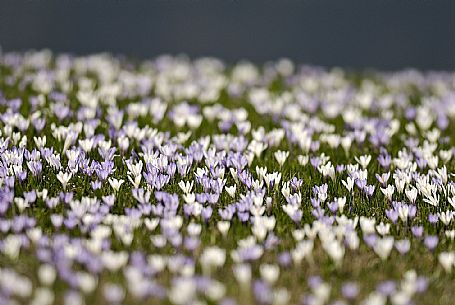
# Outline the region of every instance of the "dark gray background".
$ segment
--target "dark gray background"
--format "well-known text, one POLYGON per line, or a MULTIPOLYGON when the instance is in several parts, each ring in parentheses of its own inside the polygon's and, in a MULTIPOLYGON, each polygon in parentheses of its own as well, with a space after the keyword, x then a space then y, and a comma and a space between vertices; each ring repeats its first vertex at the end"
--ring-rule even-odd
POLYGON ((0 44, 5 51, 48 48, 57 51, 64 51, 79 54, 107 51, 139 58, 149 58, 164 53, 178 54, 185 53, 193 57, 204 55, 216 56, 231 62, 243 59, 248 59, 259 63, 285 56, 302 63, 363 69, 370 67, 385 70, 413 67, 426 70, 455 70, 455 1, 447 0, 331 0, 184 0, 114 1, 62 0, 46 1, 0 0, 0 44))

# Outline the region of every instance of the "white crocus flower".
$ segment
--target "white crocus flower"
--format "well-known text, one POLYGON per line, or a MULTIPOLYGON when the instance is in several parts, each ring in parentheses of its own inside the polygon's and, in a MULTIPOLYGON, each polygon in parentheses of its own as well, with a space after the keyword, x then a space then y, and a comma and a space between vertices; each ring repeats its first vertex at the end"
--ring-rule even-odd
POLYGON ((68 183, 72 176, 72 173, 66 173, 68 172, 63 173, 61 170, 57 175, 57 179, 59 180, 62 185, 64 190, 66 190, 66 187, 68 183))
POLYGON ((455 238, 455 230, 446 230, 445 233, 446 237, 453 241, 455 238))
POLYGON ((283 184, 281 192, 285 198, 288 198, 289 197, 291 192, 290 187, 290 183, 288 182, 287 182, 283 183, 283 184))
POLYGON ((274 153, 274 155, 276 160, 279 164, 282 167, 289 155, 289 151, 283 151, 279 150, 274 153))
POLYGON ((146 225, 147 229, 151 231, 155 230, 155 229, 158 225, 160 220, 158 219, 160 218, 153 218, 151 219, 148 218, 144 219, 144 224, 146 225))
POLYGON ((178 183, 178 184, 181 190, 186 194, 190 193, 193 187, 194 181, 190 182, 189 181, 185 182, 183 180, 178 183))
POLYGON ((54 303, 54 299, 55 297, 53 291, 52 291, 48 288, 44 287, 40 287, 35 290, 33 298, 30 302, 29 304, 32 305, 50 305, 54 303))
POLYGON ((94 139, 93 138, 89 138, 89 139, 80 140, 78 141, 79 145, 82 149, 83 151, 87 153, 91 151, 93 147, 94 143, 94 139))
POLYGON ((4 254, 10 258, 10 259, 15 260, 17 259, 20 253, 21 247, 21 240, 19 236, 15 235, 8 235, 3 241, 3 246, 1 250, 4 254))
POLYGON ((249 287, 245 285, 247 285, 250 283, 251 279, 251 269, 250 265, 246 264, 238 264, 233 267, 233 273, 235 278, 242 288, 243 287, 249 287))
POLYGON ((304 166, 308 164, 309 160, 309 156, 305 155, 306 156, 302 155, 298 155, 297 158, 298 161, 301 166, 304 166))
POLYGON ((388 201, 392 201, 392 197, 395 191, 395 187, 393 185, 389 185, 385 188, 381 188, 381 192, 384 194, 388 201))
POLYGON ((447 198, 447 202, 448 200, 449 202, 453 209, 454 208, 455 210, 455 196, 447 198))
POLYGON ((266 144, 263 142, 254 140, 252 141, 251 141, 248 147, 248 148, 254 155, 255 156, 259 158, 263 151, 267 148, 267 144, 266 144))
POLYGON ((406 184, 406 180, 404 179, 403 179, 396 177, 395 179, 395 183, 396 189, 399 194, 402 194, 406 184))
POLYGON ((252 226, 252 231, 254 235, 259 241, 263 241, 267 234, 267 230, 265 226, 261 225, 258 225, 256 224, 252 226))
POLYGON ((369 294, 366 299, 364 299, 361 303, 361 305, 385 305, 387 301, 387 297, 383 295, 378 292, 373 292, 369 294))
POLYGON ((303 240, 303 239, 305 236, 305 231, 301 229, 297 229, 292 231, 292 235, 293 237, 297 242, 303 240))
POLYGON ((139 163, 133 164, 129 162, 127 163, 128 173, 132 176, 134 177, 141 176, 142 172, 143 165, 142 161, 137 162, 139 163))
POLYGON ((340 212, 341 213, 343 213, 344 208, 346 204, 346 197, 338 197, 334 199, 335 203, 336 201, 340 212))
POLYGON ((135 177, 134 176, 134 180, 131 176, 128 176, 128 179, 135 188, 139 188, 142 178, 142 177, 143 176, 139 175, 135 177))
POLYGON ((33 137, 33 141, 34 139, 35 144, 39 149, 44 147, 46 144, 46 136, 42 136, 44 137, 33 137))
POLYGON ((207 247, 203 252, 201 255, 200 259, 200 263, 202 267, 204 273, 206 274, 210 273, 211 269, 218 267, 220 267, 224 265, 226 257, 226 253, 225 250, 215 246, 211 246, 213 247, 207 247))
POLYGON ((361 167, 365 169, 367 167, 371 160, 371 155, 363 155, 359 157, 356 156, 355 159, 361 166, 361 167))
POLYGON ((383 260, 387 259, 393 247, 394 243, 394 238, 392 237, 385 237, 383 238, 378 240, 375 245, 374 248, 375 253, 383 260))
POLYGON ((115 271, 121 268, 127 263, 128 259, 128 253, 124 251, 118 252, 108 251, 101 253, 101 260, 104 266, 105 267, 110 271, 115 271))
POLYGON ((271 285, 275 283, 278 278, 280 271, 279 267, 277 265, 271 264, 261 264, 259 268, 260 274, 261 276, 264 280, 265 281, 271 285))
POLYGON ((362 230, 363 234, 370 234, 375 233, 375 222, 376 222, 375 218, 370 218, 362 216, 361 215, 359 222, 360 222, 360 226, 362 230))
POLYGON ((453 154, 451 150, 440 150, 439 153, 440 158, 441 158, 444 163, 448 163, 451 159, 453 156, 453 154))
POLYGON ((217 223, 217 227, 220 232, 223 236, 226 236, 230 227, 230 222, 228 221, 218 221, 217 223))
POLYGON ((326 304, 329 299, 330 295, 331 287, 328 283, 323 283, 325 282, 321 283, 315 287, 313 289, 314 296, 316 297, 317 303, 318 304, 326 304))
POLYGON ((400 205, 398 208, 398 215, 401 220, 401 221, 406 222, 408 217, 409 211, 409 206, 407 205, 400 205))
POLYGON ((407 197, 411 203, 415 203, 418 193, 417 189, 416 188, 412 186, 411 188, 406 189, 405 193, 407 197))
POLYGON ((379 234, 383 236, 389 234, 390 228, 390 224, 384 224, 382 221, 380 224, 376 226, 376 229, 379 234))
POLYGON ((38 277, 40 282, 44 285, 49 286, 53 284, 56 278, 56 271, 54 267, 48 264, 44 264, 39 267, 38 272, 38 277))
POLYGON ((195 203, 195 200, 196 198, 194 193, 187 193, 189 194, 184 194, 183 197, 184 201, 189 204, 191 204, 195 203))
POLYGON ((342 183, 350 193, 352 192, 355 181, 355 179, 348 176, 346 180, 347 181, 343 180, 342 179, 342 183))
POLYGON ((163 271, 166 266, 167 259, 163 256, 158 254, 152 254, 147 257, 147 259, 148 265, 153 268, 154 271, 159 272, 163 271))
POLYGON ((87 294, 93 292, 97 285, 97 279, 92 275, 88 273, 84 272, 79 272, 77 273, 76 274, 76 278, 77 284, 82 291, 83 292, 87 294))
POLYGON ((454 212, 452 211, 444 211, 446 212, 442 212, 438 213, 439 218, 444 225, 448 226, 453 219, 454 215, 454 212))
POLYGON ((262 167, 256 166, 256 172, 258 176, 258 178, 262 180, 263 179, 264 179, 267 174, 267 167, 262 167))
POLYGON ((432 191, 431 194, 430 194, 423 199, 423 201, 431 205, 435 206, 439 206, 439 195, 436 191, 432 191))
POLYGON ((438 257, 438 260, 439 262, 446 272, 451 272, 453 267, 455 266, 455 252, 441 252, 438 257))
POLYGON ((303 258, 307 258, 308 259, 312 257, 312 253, 314 246, 314 241, 310 239, 305 239, 307 240, 303 240, 298 243, 297 244, 295 249, 291 250, 291 256, 295 264, 300 264, 300 263, 303 258))
POLYGON ((30 203, 23 198, 19 197, 17 197, 13 199, 20 212, 23 212, 25 209, 26 208, 30 207, 30 203))
POLYGON ((182 304, 187 304, 195 297, 196 293, 196 285, 194 281, 190 278, 179 278, 169 291, 168 296, 171 302, 178 305, 182 304))
POLYGON ((325 177, 329 176, 332 180, 333 182, 335 179, 335 169, 331 162, 326 163, 328 164, 318 166, 318 171, 325 177))
POLYGON ((330 257, 336 264, 338 266, 340 266, 345 253, 345 249, 343 245, 342 245, 336 240, 331 240, 329 241, 323 242, 322 246, 327 253, 330 257))
POLYGON ((351 231, 345 234, 345 240, 348 247, 352 250, 357 250, 360 244, 360 240, 356 232, 355 231, 351 231))
POLYGON ((122 179, 118 179, 118 180, 114 178, 109 178, 108 181, 110 185, 114 190, 116 192, 118 192, 121 186, 124 182, 124 180, 122 179))
POLYGON ((282 287, 282 288, 275 289, 273 293, 273 304, 276 305, 284 305, 289 304, 290 298, 291 297, 290 294, 286 288, 282 287))
POLYGON ((233 184, 235 185, 229 187, 225 187, 226 192, 228 193, 230 197, 235 198, 236 190, 236 184, 233 184))
POLYGON ((226 290, 225 286, 221 283, 217 281, 213 280, 211 280, 207 288, 205 290, 205 294, 209 299, 213 301, 217 301, 221 299, 225 294, 226 290))

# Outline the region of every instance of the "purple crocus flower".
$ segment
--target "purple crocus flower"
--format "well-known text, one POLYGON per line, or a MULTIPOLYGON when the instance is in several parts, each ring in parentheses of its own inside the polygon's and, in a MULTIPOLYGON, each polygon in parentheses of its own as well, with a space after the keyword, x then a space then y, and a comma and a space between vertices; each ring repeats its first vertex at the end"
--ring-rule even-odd
POLYGON ((428 279, 422 276, 418 276, 416 282, 416 292, 418 293, 422 293, 426 291, 428 287, 428 279))
POLYGON ((348 282, 346 283, 344 283, 341 290, 342 290, 342 294, 345 298, 349 299, 353 299, 358 295, 359 291, 358 285, 356 283, 348 282))
POLYGON ((431 212, 428 216, 428 221, 432 224, 436 224, 438 222, 439 218, 437 214, 433 214, 431 212))
POLYGON ((403 255, 410 251, 410 241, 405 239, 406 240, 400 240, 395 242, 395 247, 399 253, 403 255))
POLYGON ((372 248, 376 245, 377 239, 377 235, 375 234, 370 234, 365 236, 364 235, 364 240, 367 245, 372 248))
POLYGON ((430 250, 431 250, 435 249, 437 245, 439 240, 437 236, 433 235, 429 235, 424 238, 424 243, 426 247, 430 250))
POLYGON ((292 258, 289 252, 285 251, 287 252, 282 252, 278 257, 278 262, 282 267, 286 267, 290 266, 292 262, 292 258))
POLYGON ((389 209, 385 211, 386 216, 394 223, 396 223, 398 219, 398 212, 394 209, 389 209))
POLYGON ((391 156, 387 154, 385 155, 381 154, 377 159, 381 167, 385 168, 383 169, 388 169, 390 167, 392 160, 391 161, 391 156))
POLYGON ((386 281, 377 285, 376 290, 380 293, 385 296, 389 296, 393 294, 396 290, 396 283, 392 281, 386 281))
POLYGON ((423 226, 413 226, 412 228, 411 226, 411 231, 414 236, 418 238, 422 237, 423 233, 423 226))
POLYGON ((262 304, 267 304, 271 301, 272 297, 272 292, 269 286, 265 282, 261 281, 255 281, 253 284, 253 289, 254 295, 257 301, 262 304))
POLYGON ((338 210, 338 204, 335 200, 335 202, 328 203, 327 205, 329 208, 331 212, 335 214, 338 210))

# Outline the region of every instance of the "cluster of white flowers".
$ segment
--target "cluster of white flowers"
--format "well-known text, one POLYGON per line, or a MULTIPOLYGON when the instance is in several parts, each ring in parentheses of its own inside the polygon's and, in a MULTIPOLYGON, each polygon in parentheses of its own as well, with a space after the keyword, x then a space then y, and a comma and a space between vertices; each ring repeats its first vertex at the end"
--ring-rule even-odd
POLYGON ((357 76, 340 70, 301 66, 284 59, 259 67, 245 61, 228 67, 218 59, 163 56, 136 64, 107 54, 80 57, 43 51, 0 54, 0 304, 66 305, 163 303, 182 304, 415 304, 442 304, 454 298, 455 286, 442 287, 452 281, 455 264, 455 156, 455 74, 408 71, 357 76))

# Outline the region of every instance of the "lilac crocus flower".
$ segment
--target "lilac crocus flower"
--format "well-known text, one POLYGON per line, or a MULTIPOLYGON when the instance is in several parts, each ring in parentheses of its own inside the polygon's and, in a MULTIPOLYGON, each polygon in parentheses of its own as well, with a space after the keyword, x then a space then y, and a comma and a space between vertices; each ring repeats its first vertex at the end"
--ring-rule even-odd
POLYGON ((348 299, 353 299, 358 295, 359 291, 358 285, 356 283, 348 282, 346 283, 344 283, 341 290, 344 297, 348 299))
POLYGON ((439 241, 439 238, 437 236, 433 235, 429 235, 424 238, 424 243, 426 247, 430 250, 431 250, 435 249, 439 241))
POLYGON ((418 238, 422 237, 423 233, 423 226, 413 226, 412 228, 411 226, 411 231, 414 236, 418 238))

